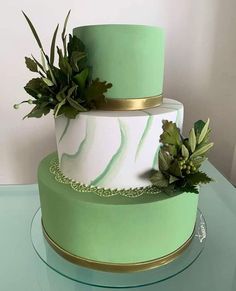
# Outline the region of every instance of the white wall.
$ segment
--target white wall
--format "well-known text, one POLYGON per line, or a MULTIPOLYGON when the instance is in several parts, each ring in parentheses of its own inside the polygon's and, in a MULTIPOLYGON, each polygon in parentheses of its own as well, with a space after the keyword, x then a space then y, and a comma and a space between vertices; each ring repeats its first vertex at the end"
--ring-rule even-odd
POLYGON ((24 67, 24 57, 33 53, 37 56, 38 50, 31 33, 20 11, 22 9, 28 14, 37 28, 44 43, 49 44, 54 29, 57 22, 62 23, 67 12, 71 7, 72 12, 68 28, 68 32, 75 26, 96 23, 135 23, 165 26, 167 35, 165 83, 165 96, 178 99, 185 104, 185 130, 189 130, 190 125, 197 119, 210 117, 214 131, 213 136, 215 143, 214 151, 210 156, 213 163, 228 177, 236 182, 236 176, 231 175, 231 169, 236 169, 236 155, 234 149, 236 142, 236 132, 235 128, 236 120, 236 35, 235 31, 236 23, 235 11, 236 7, 236 2, 232 0, 221 1, 217 0, 122 0, 116 1, 108 0, 92 1, 85 0, 49 1, 43 0, 39 1, 19 0, 17 1, 5 1, 1 3, 0 22, 1 47, 0 60, 1 103, 0 112, 0 183, 29 183, 36 182, 36 169, 41 158, 55 149, 55 141, 52 116, 41 119, 27 119, 22 122, 22 118, 28 111, 30 106, 24 105, 18 111, 12 110, 12 105, 29 96, 22 90, 25 84, 33 75, 24 67), (235 164, 231 163, 234 155, 235 164))

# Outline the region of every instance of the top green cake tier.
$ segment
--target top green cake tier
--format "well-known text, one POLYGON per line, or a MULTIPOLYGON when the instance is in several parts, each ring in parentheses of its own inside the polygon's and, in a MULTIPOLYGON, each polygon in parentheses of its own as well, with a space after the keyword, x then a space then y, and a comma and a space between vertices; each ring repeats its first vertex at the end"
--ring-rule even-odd
POLYGON ((123 25, 115 24, 113 25, 97 25, 78 27, 73 30, 73 33, 82 40, 87 48, 89 63, 93 68, 93 78, 98 78, 110 82, 114 85, 109 91, 106 98, 117 99, 143 98, 156 96, 162 94, 163 84, 164 62, 164 32, 162 28, 140 25, 123 25))

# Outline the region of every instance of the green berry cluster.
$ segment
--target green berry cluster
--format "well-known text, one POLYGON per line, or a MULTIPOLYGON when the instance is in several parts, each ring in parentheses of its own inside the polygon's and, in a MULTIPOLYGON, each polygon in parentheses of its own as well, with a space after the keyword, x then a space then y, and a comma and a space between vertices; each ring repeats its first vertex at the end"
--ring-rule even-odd
POLYGON ((190 175, 188 174, 192 174, 195 173, 197 169, 196 168, 191 160, 181 157, 179 160, 179 165, 182 173, 183 171, 184 173, 190 175))

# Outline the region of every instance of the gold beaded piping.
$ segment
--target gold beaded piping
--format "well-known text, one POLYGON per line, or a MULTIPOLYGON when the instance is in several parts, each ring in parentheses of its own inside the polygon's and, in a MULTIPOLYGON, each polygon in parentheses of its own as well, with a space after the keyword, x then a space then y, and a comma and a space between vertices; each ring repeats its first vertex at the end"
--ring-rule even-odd
POLYGON ((135 198, 141 196, 145 194, 154 195, 160 193, 160 189, 154 186, 150 186, 137 188, 121 189, 113 189, 98 187, 96 186, 86 185, 69 178, 63 174, 59 166, 59 163, 58 158, 55 158, 50 161, 50 165, 49 169, 50 173, 54 175, 55 179, 57 182, 69 185, 72 189, 78 192, 92 192, 101 197, 110 197, 118 195, 123 196, 130 198, 135 198))

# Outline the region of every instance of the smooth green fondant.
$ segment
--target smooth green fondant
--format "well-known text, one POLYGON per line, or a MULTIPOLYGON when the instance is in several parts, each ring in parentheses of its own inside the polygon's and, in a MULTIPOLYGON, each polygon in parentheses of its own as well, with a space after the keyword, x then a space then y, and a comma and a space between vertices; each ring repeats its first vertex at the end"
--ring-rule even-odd
POLYGON ((176 250, 191 236, 195 224, 198 200, 198 195, 191 193, 184 193, 173 197, 169 197, 164 194, 152 195, 146 195, 136 198, 130 198, 118 196, 107 198, 100 197, 92 193, 82 193, 74 191, 70 186, 57 182, 49 171, 50 162, 57 154, 51 154, 44 159, 40 164, 38 171, 38 179, 43 221, 46 230, 50 237, 60 246, 72 254, 89 259, 103 262, 116 263, 129 263, 142 262, 162 257, 176 250))
POLYGON ((140 98, 153 96, 162 94, 163 88, 164 62, 164 32, 162 28, 142 25, 132 25, 110 24, 108 25, 97 25, 78 27, 73 30, 74 35, 78 36, 85 43, 88 54, 89 63, 93 69, 93 78, 99 78, 111 82, 113 86, 106 95, 109 98, 119 99, 132 98, 140 98))

